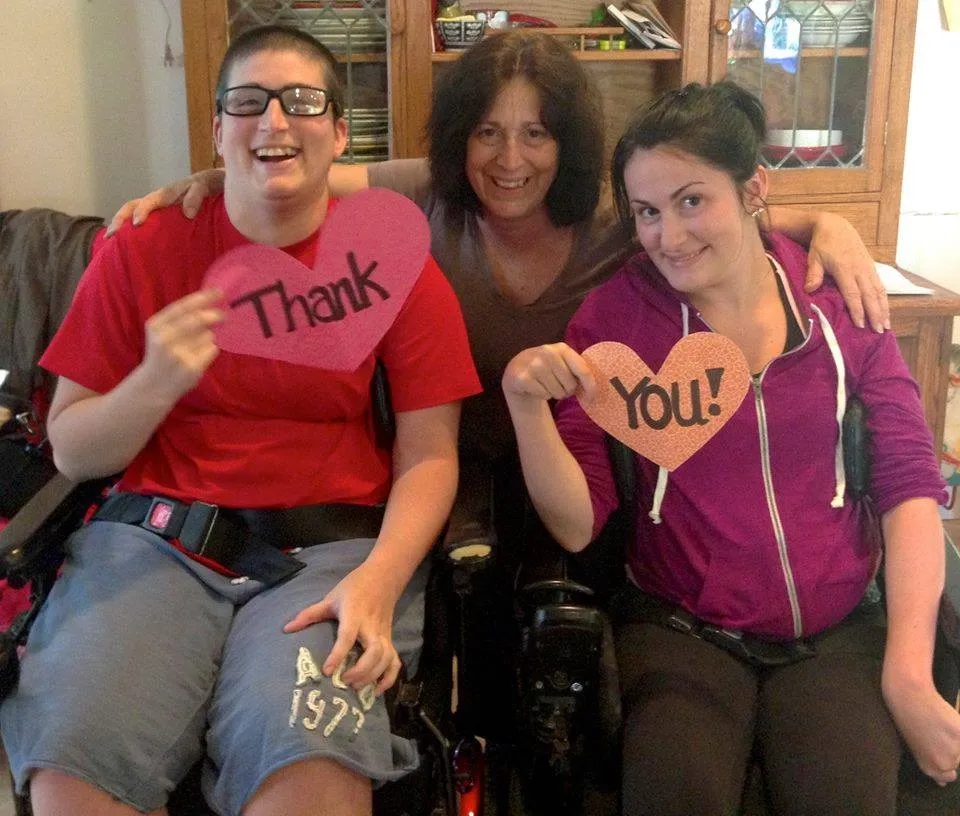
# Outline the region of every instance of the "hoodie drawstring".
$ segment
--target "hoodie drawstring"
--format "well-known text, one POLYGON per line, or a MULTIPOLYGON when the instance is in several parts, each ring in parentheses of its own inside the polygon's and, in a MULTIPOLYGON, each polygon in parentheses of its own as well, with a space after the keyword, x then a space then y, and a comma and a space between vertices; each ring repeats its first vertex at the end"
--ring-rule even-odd
MULTIPOLYGON (((648 515, 654 524, 661 524, 661 507, 669 477, 669 471, 661 465, 658 470, 657 481, 653 497, 651 508, 648 515)), ((687 337, 689 333, 689 307, 687 303, 681 302, 683 337, 687 337)))
POLYGON ((833 329, 823 312, 816 305, 810 304, 817 315, 835 366, 837 375, 836 406, 837 438, 835 449, 835 492, 830 504, 831 508, 839 508, 843 506, 846 486, 843 456, 843 419, 845 414, 847 399, 845 383, 845 364, 833 329))
MULTIPOLYGON (((823 312, 815 304, 811 304, 818 318, 837 373, 836 404, 837 440, 835 448, 835 491, 830 503, 831 508, 839 508, 843 506, 845 497, 846 483, 843 455, 843 446, 842 429, 847 400, 845 380, 845 365, 834 330, 823 312)), ((654 524, 661 524, 661 508, 669 477, 669 472, 664 466, 659 466, 657 480, 649 516, 654 524)), ((683 337, 688 336, 690 319, 688 304, 681 302, 683 337)))

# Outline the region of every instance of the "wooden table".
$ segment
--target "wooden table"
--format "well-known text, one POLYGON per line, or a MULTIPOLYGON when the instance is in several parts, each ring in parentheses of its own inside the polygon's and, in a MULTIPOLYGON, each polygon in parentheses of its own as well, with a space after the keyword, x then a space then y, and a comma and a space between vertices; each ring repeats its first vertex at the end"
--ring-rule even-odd
POLYGON ((932 430, 938 451, 943 439, 946 403, 948 394, 949 365, 952 337, 953 317, 960 314, 960 295, 913 274, 904 272, 907 277, 917 284, 934 290, 933 295, 890 295, 891 321, 899 346, 911 372, 918 382, 927 421, 932 430))

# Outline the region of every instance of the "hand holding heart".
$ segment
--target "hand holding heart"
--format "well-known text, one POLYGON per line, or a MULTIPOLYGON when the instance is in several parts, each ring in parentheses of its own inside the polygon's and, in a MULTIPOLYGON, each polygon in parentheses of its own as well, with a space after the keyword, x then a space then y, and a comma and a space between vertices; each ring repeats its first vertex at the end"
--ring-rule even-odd
POLYGON ((204 289, 190 294, 168 305, 147 320, 145 326, 145 355, 142 367, 161 393, 165 394, 172 404, 195 386, 220 352, 214 340, 214 327, 223 320, 224 314, 218 306, 223 294, 217 289, 204 289))
POLYGON ((726 336, 710 332, 699 332, 687 336, 674 345, 656 374, 629 346, 614 342, 601 342, 586 349, 582 357, 593 369, 599 384, 596 397, 590 400, 581 399, 582 408, 596 424, 644 457, 669 470, 676 469, 708 442, 737 411, 749 388, 750 374, 747 362, 738 346, 726 336))
POLYGON ((560 399, 580 393, 587 399, 592 398, 597 389, 597 382, 593 371, 584 358, 563 342, 526 349, 513 358, 505 370, 502 380, 503 389, 508 400, 532 399, 537 400, 560 399))
POLYGON ((227 319, 215 329, 217 345, 227 351, 340 371, 354 371, 374 350, 393 323, 421 274, 429 250, 430 234, 427 219, 416 204, 400 194, 384 189, 368 189, 342 199, 328 216, 319 239, 312 269, 281 249, 251 243, 225 253, 206 271, 204 286, 222 289, 228 310, 227 319))

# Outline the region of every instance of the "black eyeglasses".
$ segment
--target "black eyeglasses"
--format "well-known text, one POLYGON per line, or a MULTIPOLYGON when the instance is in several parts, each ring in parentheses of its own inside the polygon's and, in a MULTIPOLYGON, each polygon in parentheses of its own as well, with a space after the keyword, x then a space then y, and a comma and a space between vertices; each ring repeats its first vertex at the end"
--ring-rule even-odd
POLYGON ((286 114, 292 116, 321 116, 326 112, 329 105, 334 102, 334 111, 338 107, 331 98, 327 90, 308 86, 288 86, 275 91, 255 85, 243 85, 226 89, 218 98, 217 105, 218 111, 234 116, 258 116, 263 114, 272 98, 277 98, 286 114))

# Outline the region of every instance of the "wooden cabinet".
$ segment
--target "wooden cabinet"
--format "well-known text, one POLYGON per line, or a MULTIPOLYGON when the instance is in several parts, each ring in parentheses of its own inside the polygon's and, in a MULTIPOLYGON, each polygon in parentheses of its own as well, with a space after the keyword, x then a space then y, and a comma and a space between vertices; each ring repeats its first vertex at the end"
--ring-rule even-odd
MULTIPOLYGON (((634 107, 662 90, 692 81, 710 82, 729 75, 763 97, 772 129, 790 137, 765 156, 772 172, 772 204, 834 211, 852 221, 877 259, 894 262, 917 0, 660 0, 659 8, 681 41, 682 50, 588 51, 578 33, 567 37, 605 97, 609 154, 634 107), (844 134, 838 145, 819 152, 805 149, 798 136, 812 129, 844 134)), ((213 166, 212 127, 216 73, 230 36, 256 23, 295 21, 322 39, 329 30, 344 64, 356 131, 366 133, 371 105, 384 105, 390 128, 384 141, 393 157, 421 156, 433 80, 457 58, 457 53, 433 53, 431 0, 181 0, 193 169, 213 166), (344 16, 344 9, 379 19, 382 30, 373 47, 361 37, 345 49, 334 21, 344 16), (379 90, 363 86, 363 75, 380 71, 379 90), (363 101, 382 92, 375 103, 363 101)), ((892 298, 893 324, 905 357, 920 384, 928 419, 939 441, 942 437, 952 319, 960 310, 960 297, 935 286, 936 295, 892 298)), ((598 0, 460 0, 465 11, 497 7, 543 17, 565 27, 583 26, 598 0)), ((358 144, 352 159, 370 158, 358 144)))
MULTIPOLYGON (((762 95, 778 142, 765 156, 773 174, 771 203, 836 211, 852 221, 877 259, 894 262, 917 0, 660 0, 659 8, 676 33, 683 50, 577 51, 603 93, 607 119, 608 155, 634 106, 662 90, 692 81, 709 82, 728 75, 762 95), (829 142, 819 151, 806 140, 818 140, 829 142)), ((427 0, 181 0, 193 169, 213 166, 212 125, 216 71, 231 35, 257 23, 294 21, 321 38, 339 36, 336 20, 348 28, 355 23, 344 19, 344 10, 381 21, 382 36, 375 46, 354 34, 355 47, 339 48, 356 113, 350 159, 361 160, 387 155, 398 157, 424 155, 423 129, 428 115, 432 82, 457 55, 432 52, 432 3, 427 0), (360 75, 380 74, 371 91, 360 75), (363 101, 372 92, 377 102, 363 101)), ((546 18, 561 26, 583 26, 598 0, 511 0, 494 4, 486 0, 460 0, 465 11, 496 7, 546 18)))
POLYGON ((893 264, 895 255, 910 78, 916 22, 917 0, 781 0, 772 16, 764 0, 714 0, 708 37, 711 80, 727 75, 762 96, 768 109, 769 140, 781 146, 767 149, 766 158, 774 169, 771 203, 835 210, 853 222, 876 258, 893 264))

